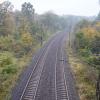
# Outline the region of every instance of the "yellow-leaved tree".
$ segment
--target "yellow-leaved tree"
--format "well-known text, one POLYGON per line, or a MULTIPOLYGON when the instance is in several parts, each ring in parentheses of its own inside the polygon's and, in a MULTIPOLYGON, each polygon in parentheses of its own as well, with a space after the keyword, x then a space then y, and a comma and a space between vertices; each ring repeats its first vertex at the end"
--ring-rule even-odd
POLYGON ((27 46, 31 46, 33 44, 33 40, 34 40, 32 35, 31 34, 27 32, 28 33, 24 33, 21 35, 21 39, 24 45, 27 46))
POLYGON ((87 39, 92 40, 94 37, 99 35, 100 33, 93 27, 86 27, 82 29, 81 30, 81 31, 87 39))

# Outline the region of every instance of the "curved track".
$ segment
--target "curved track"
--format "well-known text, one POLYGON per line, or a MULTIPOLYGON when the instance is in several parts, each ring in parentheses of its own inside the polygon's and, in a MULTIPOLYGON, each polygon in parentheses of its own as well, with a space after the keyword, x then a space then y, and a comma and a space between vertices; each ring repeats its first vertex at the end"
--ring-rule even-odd
MULTIPOLYGON (((31 67, 30 73, 27 77, 27 80, 23 86, 22 85, 20 85, 20 89, 22 87, 21 92, 18 94, 18 90, 19 91, 21 91, 16 89, 18 88, 14 89, 17 90, 17 92, 14 94, 15 91, 13 91, 13 92, 12 100, 79 100, 79 98, 76 91, 75 86, 71 72, 68 64, 66 64, 65 58, 66 58, 64 51, 64 46, 63 48, 65 34, 58 34, 58 35, 54 37, 50 40, 49 41, 38 53, 34 58, 33 62, 35 62, 30 65, 34 67, 31 67), (67 65, 68 68, 66 70, 66 65, 67 65), (71 84, 68 82, 74 83, 70 85, 71 84), (16 97, 17 95, 17 99, 16 97)), ((24 84, 22 83, 20 81, 20 84, 24 84)), ((27 74, 27 71, 26 72, 27 74)))

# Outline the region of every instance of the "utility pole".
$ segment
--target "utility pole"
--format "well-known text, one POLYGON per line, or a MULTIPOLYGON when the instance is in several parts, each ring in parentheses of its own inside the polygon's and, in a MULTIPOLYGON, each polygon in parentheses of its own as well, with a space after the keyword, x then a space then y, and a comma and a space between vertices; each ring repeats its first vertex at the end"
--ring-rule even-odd
POLYGON ((69 48, 71 44, 70 41, 70 29, 69 31, 69 48))
POLYGON ((71 49, 71 38, 72 26, 70 22, 69 29, 69 46, 71 49))
POLYGON ((44 28, 42 22, 41 24, 41 37, 40 35, 41 47, 43 44, 43 38, 44 28))

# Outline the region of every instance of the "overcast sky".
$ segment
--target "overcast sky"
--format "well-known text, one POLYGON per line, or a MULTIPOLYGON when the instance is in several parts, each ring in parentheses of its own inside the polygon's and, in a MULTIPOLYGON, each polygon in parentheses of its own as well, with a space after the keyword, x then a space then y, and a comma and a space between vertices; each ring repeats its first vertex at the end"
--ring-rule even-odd
POLYGON ((99 5, 98 1, 100 0, 8 0, 12 2, 16 9, 20 9, 22 3, 25 2, 31 2, 33 5, 35 9, 35 12, 39 14, 43 13, 47 11, 52 11, 58 14, 62 15, 65 14, 63 15, 69 14, 76 15, 89 16, 93 16, 98 14, 99 10, 99 5))

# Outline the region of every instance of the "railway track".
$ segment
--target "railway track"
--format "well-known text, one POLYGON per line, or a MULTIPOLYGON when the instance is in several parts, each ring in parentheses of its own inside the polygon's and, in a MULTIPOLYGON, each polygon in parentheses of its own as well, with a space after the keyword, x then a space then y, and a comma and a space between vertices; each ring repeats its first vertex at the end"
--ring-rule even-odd
POLYGON ((57 47, 56 58, 55 71, 55 85, 56 89, 55 87, 56 95, 56 99, 54 100, 70 100, 69 95, 69 93, 67 92, 69 92, 67 87, 65 75, 63 62, 65 61, 64 57, 63 56, 63 49, 62 51, 63 47, 62 49, 63 39, 61 43, 60 41, 58 48, 57 47))
POLYGON ((65 61, 63 56, 64 54, 62 46, 63 42, 64 34, 58 34, 60 35, 56 36, 47 43, 41 51, 41 52, 37 60, 36 61, 34 66, 30 74, 26 84, 19 98, 15 100, 78 100, 76 99, 70 99, 69 89, 67 85, 64 65, 64 61, 65 61))
POLYGON ((36 95, 37 90, 39 82, 41 78, 41 76, 43 69, 46 57, 48 53, 49 49, 53 42, 53 39, 52 41, 47 48, 47 46, 46 46, 39 57, 32 72, 31 73, 26 85, 20 98, 20 100, 34 100, 36 95))
POLYGON ((54 41, 55 41, 57 40, 52 40, 52 41, 47 48, 47 46, 46 46, 39 57, 32 72, 31 73, 25 87, 22 94, 20 98, 20 100, 35 100, 36 95, 38 87, 41 77, 41 75, 43 71, 46 58, 49 50, 54 41))

